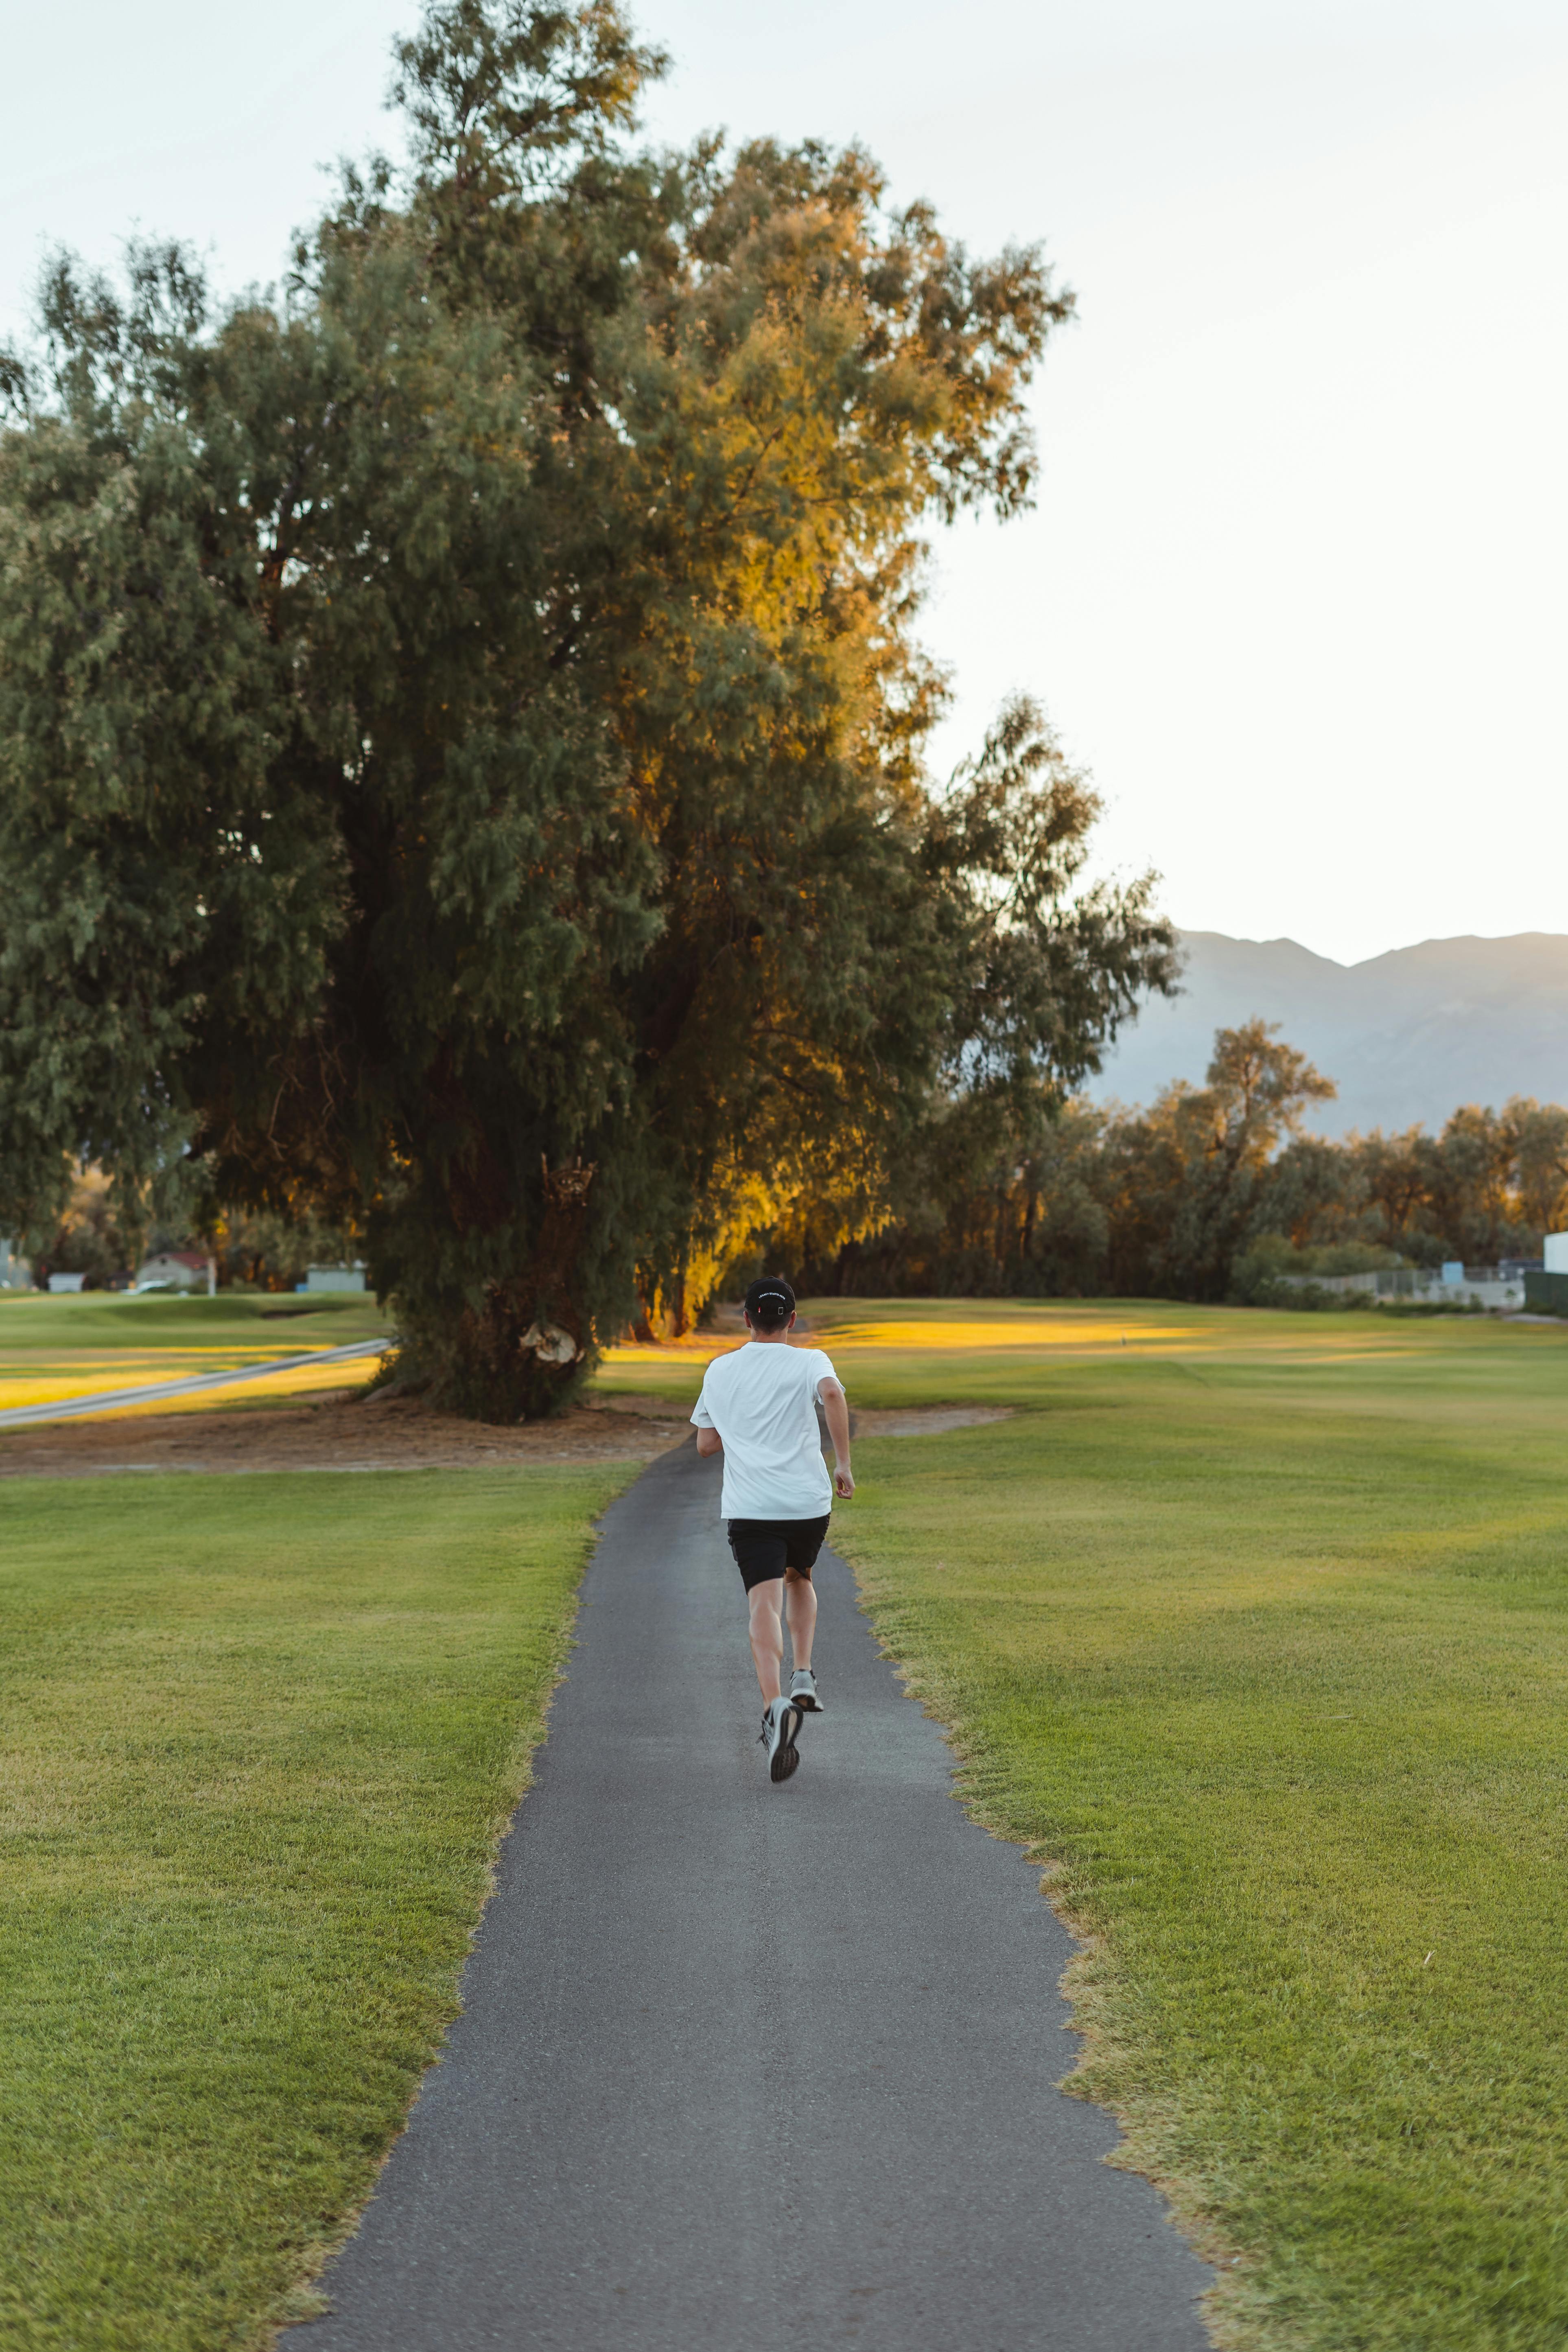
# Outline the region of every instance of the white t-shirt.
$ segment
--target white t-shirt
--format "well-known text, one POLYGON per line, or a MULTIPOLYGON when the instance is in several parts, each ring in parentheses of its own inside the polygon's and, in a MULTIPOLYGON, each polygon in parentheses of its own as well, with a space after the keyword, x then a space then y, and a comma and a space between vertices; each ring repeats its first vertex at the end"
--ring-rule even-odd
POLYGON ((821 1350, 792 1347, 788 1342, 750 1342, 710 1361, 691 1422, 699 1427, 717 1429, 723 1444, 723 1475, 720 1514, 722 1518, 813 1519, 829 1513, 834 1491, 822 1450, 815 1406, 820 1381, 836 1377, 830 1360, 821 1350))

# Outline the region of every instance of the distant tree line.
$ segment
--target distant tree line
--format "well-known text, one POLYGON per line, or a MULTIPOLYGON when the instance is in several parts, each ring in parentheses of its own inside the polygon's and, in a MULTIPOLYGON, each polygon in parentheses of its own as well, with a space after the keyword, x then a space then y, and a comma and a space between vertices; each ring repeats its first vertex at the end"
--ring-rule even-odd
POLYGON ((1259 1019, 1218 1034, 1204 1087, 1173 1083, 1147 1108, 973 1088, 956 1096, 929 1122, 900 1171, 897 1216, 875 1236, 823 1250, 808 1218, 770 1236, 767 1246, 809 1292, 858 1295, 1149 1296, 1215 1302, 1260 1299, 1283 1271, 1327 1274, 1402 1264, 1422 1266, 1539 1255, 1544 1232, 1568 1225, 1568 1108, 1515 1097, 1501 1108, 1458 1108, 1436 1136, 1417 1127, 1329 1141, 1300 1131, 1309 1106, 1334 1096, 1334 1086, 1259 1019))
MULTIPOLYGON (((712 1284, 715 1293, 734 1290, 764 1263, 788 1269, 805 1293, 873 1296, 1163 1296, 1202 1302, 1267 1303, 1283 1273, 1327 1276, 1372 1268, 1539 1256, 1545 1232, 1568 1228, 1568 1108, 1514 1097, 1500 1108, 1460 1107, 1435 1136, 1418 1126, 1329 1141, 1300 1131, 1310 1105, 1333 1097, 1334 1086, 1260 1020, 1218 1033, 1204 1087, 1173 1083, 1146 1108, 1054 1098, 1042 1080, 994 1082, 977 1071, 920 1127, 895 1178, 894 1214, 872 1236, 843 1243, 845 1203, 825 1194, 790 1223, 757 1232, 712 1284)), ((300 1211, 226 1213, 203 1223, 196 1240, 215 1254, 220 1284, 290 1290, 311 1264, 343 1262, 363 1246, 358 1234, 300 1211)), ((99 1167, 79 1170, 58 1222, 28 1239, 37 1269, 83 1272, 93 1286, 130 1268, 140 1247, 188 1244, 184 1228, 121 1224, 115 1191, 99 1167)), ((704 1305, 701 1293, 659 1328, 687 1328, 704 1305)))
POLYGON ((38 1228, 19 1236, 19 1253, 31 1265, 35 1284, 43 1288, 53 1273, 80 1274, 89 1290, 123 1286, 146 1255, 194 1247, 212 1255, 219 1286, 267 1291, 291 1291, 304 1280, 310 1265, 346 1264, 359 1253, 359 1239, 352 1231, 329 1223, 304 1209, 290 1213, 231 1211, 192 1224, 160 1219, 96 1163, 73 1167, 63 1205, 38 1228))

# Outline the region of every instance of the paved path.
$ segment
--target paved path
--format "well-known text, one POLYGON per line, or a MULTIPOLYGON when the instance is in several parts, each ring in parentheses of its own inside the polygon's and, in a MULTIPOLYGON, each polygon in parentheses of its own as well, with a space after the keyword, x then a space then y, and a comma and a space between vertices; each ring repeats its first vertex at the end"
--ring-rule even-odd
POLYGON ((0 1430, 88 1415, 167 1400, 291 1370, 342 1362, 374 1354, 381 1355, 398 1343, 384 1337, 238 1369, 184 1376, 160 1382, 114 1391, 98 1391, 68 1399, 0 1411, 0 1430))
POLYGON ((287 2352, 749 2352, 773 2340, 869 2352, 1196 2352, 1208 2345, 1193 2304, 1210 2275, 1171 2230, 1149 2185, 1099 2161, 1117 2138, 1110 2120, 1053 2087, 1075 2059, 1057 1983, 1071 1948, 1016 1849, 991 1840, 952 1801, 948 1750, 879 1657, 842 1562, 824 1555, 817 1663, 828 1717, 805 1725, 801 1769, 780 1789, 764 1776, 739 1583, 716 1519, 718 1467, 688 1446, 661 1458, 613 1508, 585 1583, 578 1641, 465 1979, 465 2007, 356 2235, 323 2281, 333 2314, 285 2335, 287 2352))

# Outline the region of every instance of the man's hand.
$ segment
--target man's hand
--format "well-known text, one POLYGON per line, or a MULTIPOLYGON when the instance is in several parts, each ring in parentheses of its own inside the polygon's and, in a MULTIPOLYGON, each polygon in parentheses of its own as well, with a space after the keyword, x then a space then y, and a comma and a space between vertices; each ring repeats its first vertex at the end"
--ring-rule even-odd
POLYGON ((835 1378, 827 1377, 819 1381, 818 1388, 829 1435, 833 1444, 837 1465, 834 1476, 835 1492, 839 1498, 847 1499, 854 1495, 855 1482, 850 1466, 850 1444, 847 1399, 841 1384, 835 1378))

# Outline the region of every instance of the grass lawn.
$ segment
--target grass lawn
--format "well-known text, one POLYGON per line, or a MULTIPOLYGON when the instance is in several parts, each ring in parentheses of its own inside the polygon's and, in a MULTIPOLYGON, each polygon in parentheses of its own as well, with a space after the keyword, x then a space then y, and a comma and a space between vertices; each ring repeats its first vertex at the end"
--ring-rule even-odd
MULTIPOLYGON (((35 1292, 0 1292, 0 1410, 58 1401, 204 1373, 264 1365, 388 1334, 392 1321, 372 1297, 217 1294, 216 1297, 86 1293, 52 1296, 35 1292)), ((233 1391, 237 1400, 293 1400, 304 1391, 369 1376, 369 1361, 363 1367, 306 1369, 254 1381, 233 1391)), ((181 1410, 179 1401, 165 1401, 153 1410, 181 1410)), ((212 1400, 202 1396, 187 1402, 199 1410, 212 1400)))
POLYGON ((833 1301, 810 1313, 859 1403, 979 1401, 1016 1406, 1010 1421, 942 1436, 858 1442, 858 1496, 834 1522, 884 1639, 933 1712, 955 1729, 969 1800, 984 1821, 1037 1851, 1066 1914, 1093 1939, 1072 1985, 1089 2037, 1082 2086, 1127 2119, 1133 2158, 1166 2184, 1201 2242, 1226 2263, 1213 2320, 1225 2345, 1365 2352, 1561 2352, 1568 2321, 1568 1332, 1516 1325, 1116 1306, 889 1307, 833 1301))
POLYGON ((262 2342, 267 2320, 300 2314, 296 2286, 363 2197, 447 2021, 497 1836, 525 1781, 596 1515, 637 1465, 478 1472, 16 1481, 0 1488, 0 1670, 4 1682, 0 1820, 0 2341, 23 2352, 206 2352, 262 2342))

